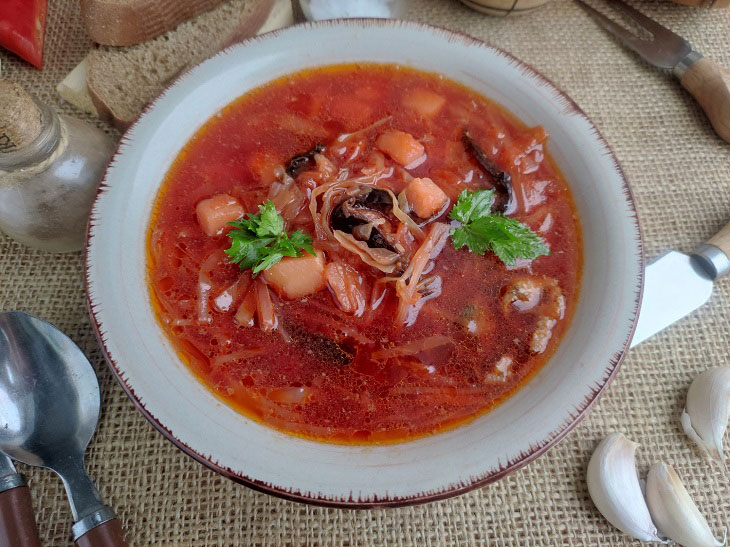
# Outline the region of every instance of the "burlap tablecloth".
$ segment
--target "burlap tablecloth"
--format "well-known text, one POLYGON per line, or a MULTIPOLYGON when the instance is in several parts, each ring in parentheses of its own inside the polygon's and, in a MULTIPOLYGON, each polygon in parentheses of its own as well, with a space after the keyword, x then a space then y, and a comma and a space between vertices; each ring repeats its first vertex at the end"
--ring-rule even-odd
MULTIPOLYGON (((622 431, 643 444, 637 456, 641 469, 660 459, 673 464, 717 533, 730 522, 730 477, 705 463, 681 431, 678 420, 687 388, 693 376, 711 366, 725 365, 730 344, 730 280, 719 284, 707 306, 631 352, 611 388, 581 425, 542 458, 496 483, 450 500, 408 508, 368 511, 348 511, 318 508, 281 500, 230 482, 187 457, 166 440, 137 412, 104 364, 85 309, 81 254, 53 255, 29 250, 0 235, 0 310, 24 309, 57 324, 82 347, 96 367, 103 392, 102 418, 87 455, 88 466, 105 499, 119 512, 131 545, 391 545, 458 546, 485 545, 621 544, 629 543, 598 514, 588 497, 584 477, 589 456, 597 440, 612 429, 622 431)), ((509 19, 493 19, 473 12, 453 0, 413 0, 411 18, 463 31, 502 47, 534 66, 570 94, 594 121, 614 149, 631 182, 639 210, 649 258, 669 247, 689 251, 730 219, 730 147, 715 135, 701 110, 670 76, 652 69, 605 34, 573 2, 558 0, 531 14, 509 19)), ((38 72, 6 52, 0 52, 4 75, 24 84, 46 102, 71 115, 81 115, 57 96, 54 85, 82 58, 91 45, 81 26, 77 0, 50 0, 45 68, 38 72)), ((730 68, 730 11, 709 12, 658 1, 643 1, 640 8, 690 40, 702 52, 730 68)), ((44 545, 69 545, 70 511, 61 483, 51 472, 19 466, 29 477, 44 545)))

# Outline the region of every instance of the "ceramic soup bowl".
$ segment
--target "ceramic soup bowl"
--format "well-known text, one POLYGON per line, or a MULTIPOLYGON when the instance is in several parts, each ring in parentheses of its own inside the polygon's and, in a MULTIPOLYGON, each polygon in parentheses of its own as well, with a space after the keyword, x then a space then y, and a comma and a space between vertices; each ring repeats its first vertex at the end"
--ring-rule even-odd
POLYGON ((616 372, 631 339, 637 317, 643 281, 643 253, 641 236, 631 192, 613 153, 595 127, 574 102, 536 71, 504 52, 469 37, 420 24, 379 20, 346 20, 302 25, 256 37, 221 53, 182 76, 159 97, 125 135, 100 190, 90 221, 86 267, 89 305, 99 338, 114 374, 141 412, 175 445, 211 469, 254 488, 291 499, 332 506, 365 507, 419 503, 455 495, 497 479, 537 458, 573 428, 589 410, 616 372), (287 435, 244 417, 218 399, 187 369, 157 323, 147 288, 145 242, 154 199, 168 169, 189 138, 220 109, 244 93, 285 74, 312 67, 359 61, 397 63, 447 76, 500 103, 528 125, 543 125, 550 134, 549 150, 571 187, 582 224, 584 243, 584 268, 581 292, 572 324, 551 360, 518 391, 497 408, 456 429, 409 442, 380 446, 331 445, 287 435))

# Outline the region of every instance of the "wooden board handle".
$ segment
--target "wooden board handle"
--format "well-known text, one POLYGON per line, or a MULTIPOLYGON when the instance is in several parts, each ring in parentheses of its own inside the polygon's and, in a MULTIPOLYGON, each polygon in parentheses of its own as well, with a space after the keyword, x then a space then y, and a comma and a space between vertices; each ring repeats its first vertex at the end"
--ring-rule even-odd
POLYGON ((730 143, 730 72, 704 57, 698 60, 689 67, 680 78, 681 84, 697 101, 704 110, 717 133, 726 141, 730 143))

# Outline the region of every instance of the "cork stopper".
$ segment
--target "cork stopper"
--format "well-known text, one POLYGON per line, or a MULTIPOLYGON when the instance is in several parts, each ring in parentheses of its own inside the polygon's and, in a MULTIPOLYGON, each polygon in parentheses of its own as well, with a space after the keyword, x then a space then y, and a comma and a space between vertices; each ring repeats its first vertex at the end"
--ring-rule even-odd
POLYGON ((0 154, 18 150, 33 142, 40 135, 42 128, 42 112, 32 97, 19 85, 4 79, 0 79, 0 154))

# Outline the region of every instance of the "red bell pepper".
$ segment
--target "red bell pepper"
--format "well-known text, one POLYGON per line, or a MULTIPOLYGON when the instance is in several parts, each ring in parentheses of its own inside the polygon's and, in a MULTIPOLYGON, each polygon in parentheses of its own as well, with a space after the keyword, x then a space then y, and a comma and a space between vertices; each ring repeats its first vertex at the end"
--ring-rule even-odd
POLYGON ((47 9, 47 0, 0 0, 0 46, 6 48, 37 67, 41 69, 47 9))

